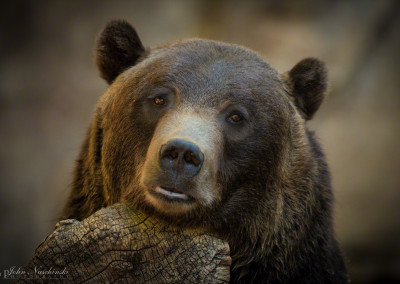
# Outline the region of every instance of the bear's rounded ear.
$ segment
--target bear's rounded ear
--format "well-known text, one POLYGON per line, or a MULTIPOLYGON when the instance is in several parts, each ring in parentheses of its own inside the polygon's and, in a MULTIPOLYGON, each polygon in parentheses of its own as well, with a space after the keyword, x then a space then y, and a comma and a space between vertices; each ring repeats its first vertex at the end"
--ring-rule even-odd
POLYGON ((325 96, 327 89, 327 71, 324 63, 318 59, 314 58, 305 58, 298 63, 288 72, 284 74, 285 82, 289 90, 290 94, 293 98, 296 105, 306 120, 310 120, 313 116, 320 106, 325 96))
POLYGON ((130 24, 122 20, 113 20, 107 24, 97 39, 96 50, 96 63, 100 72, 101 77, 111 84, 117 76, 129 67, 134 65, 141 56, 145 53, 145 49, 139 38, 138 34, 130 24))

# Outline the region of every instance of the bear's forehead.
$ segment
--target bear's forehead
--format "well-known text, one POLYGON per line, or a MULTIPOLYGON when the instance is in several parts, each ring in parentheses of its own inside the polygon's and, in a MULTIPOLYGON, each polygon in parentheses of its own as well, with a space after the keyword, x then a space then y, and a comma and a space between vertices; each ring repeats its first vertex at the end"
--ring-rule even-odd
POLYGON ((225 100, 236 95, 241 99, 249 98, 253 100, 257 98, 257 94, 264 94, 277 91, 281 88, 282 82, 277 71, 254 52, 244 47, 208 40, 193 39, 174 43, 154 48, 150 52, 148 56, 124 76, 130 77, 138 84, 145 88, 157 87, 161 85, 178 89, 184 96, 197 102, 202 101, 210 103, 216 100, 225 100))
POLYGON ((196 39, 191 39, 162 46, 153 50, 150 54, 149 59, 154 61, 156 65, 161 65, 170 72, 180 73, 183 75, 191 74, 209 76, 213 78, 217 78, 221 77, 225 79, 239 79, 244 76, 248 79, 252 78, 271 79, 277 76, 277 72, 265 61, 259 55, 247 48, 215 41, 196 39))

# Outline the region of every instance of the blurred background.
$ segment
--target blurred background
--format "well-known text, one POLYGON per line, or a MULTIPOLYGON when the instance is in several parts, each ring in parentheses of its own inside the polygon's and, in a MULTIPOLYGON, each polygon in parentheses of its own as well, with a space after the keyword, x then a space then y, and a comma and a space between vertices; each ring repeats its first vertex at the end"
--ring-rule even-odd
POLYGON ((354 283, 372 283, 380 281, 400 281, 400 77, 400 1, 319 1, 315 0, 297 1, 174 1, 25 1, 0 1, 0 268, 0 272, 13 266, 25 266, 38 244, 52 231, 67 196, 75 160, 97 101, 107 86, 99 77, 93 59, 94 40, 106 22, 114 18, 124 18, 135 26, 144 44, 148 46, 188 37, 202 37, 240 44, 254 49, 281 72, 287 71, 304 57, 313 56, 326 61, 330 74, 330 94, 309 126, 316 131, 325 150, 331 167, 336 198, 335 220, 338 237, 346 254, 349 271, 354 283))

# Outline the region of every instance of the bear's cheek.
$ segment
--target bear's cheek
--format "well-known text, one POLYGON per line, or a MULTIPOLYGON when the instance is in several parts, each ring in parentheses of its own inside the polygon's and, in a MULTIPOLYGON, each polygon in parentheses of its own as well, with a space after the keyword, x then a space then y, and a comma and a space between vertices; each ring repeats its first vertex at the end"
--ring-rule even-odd
POLYGON ((192 210, 199 206, 204 207, 210 207, 220 200, 221 191, 217 181, 217 171, 219 167, 219 162, 222 150, 222 136, 217 122, 212 120, 213 115, 205 115, 193 114, 193 111, 182 111, 169 114, 159 121, 146 154, 146 158, 141 171, 139 183, 148 203, 158 210, 167 213, 180 213, 192 210), (202 160, 195 173, 182 171, 181 166, 186 163, 184 158, 191 148, 195 148, 202 160), (171 165, 166 167, 159 161, 162 156, 162 150, 173 141, 178 141, 189 147, 188 149, 178 147, 177 151, 169 161, 171 165))

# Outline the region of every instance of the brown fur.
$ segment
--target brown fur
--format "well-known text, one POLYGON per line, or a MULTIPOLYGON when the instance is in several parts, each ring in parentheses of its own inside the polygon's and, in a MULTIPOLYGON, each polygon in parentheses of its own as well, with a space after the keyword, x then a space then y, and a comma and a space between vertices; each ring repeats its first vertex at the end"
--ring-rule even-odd
POLYGON ((186 40, 157 47, 145 51, 133 28, 128 28, 125 22, 114 21, 107 25, 98 42, 98 63, 101 74, 111 85, 98 104, 94 119, 89 129, 77 166, 72 191, 61 218, 83 219, 102 207, 123 201, 134 205, 138 209, 181 227, 190 228, 202 228, 229 241, 233 260, 231 282, 251 282, 346 283, 347 274, 334 232, 332 218, 332 195, 329 172, 322 152, 312 133, 308 132, 305 122, 313 116, 323 99, 326 89, 326 68, 318 59, 306 59, 300 62, 288 73, 280 75, 255 53, 243 47, 205 40, 186 40), (201 171, 191 179, 179 176, 171 183, 171 178, 158 164, 159 149, 169 140, 177 137, 196 144, 205 156, 201 171), (171 184, 192 197, 194 202, 181 203, 167 201, 149 193, 151 188, 160 185, 171 184), (161 94, 168 103, 162 107, 154 106, 152 98, 161 94), (239 112, 244 118, 239 124, 229 122, 229 116, 239 112))

